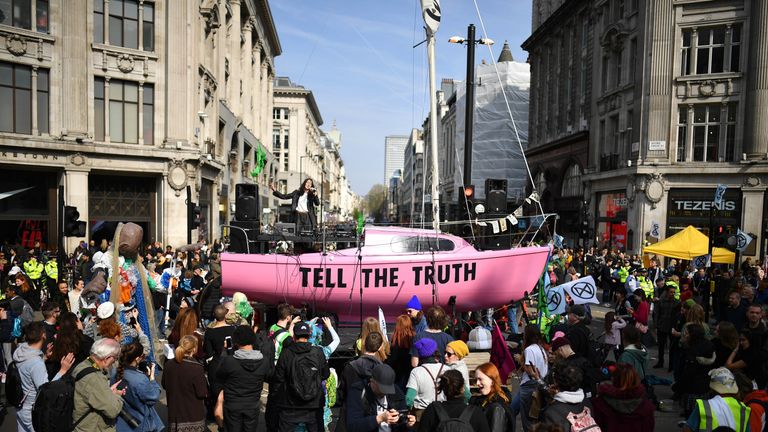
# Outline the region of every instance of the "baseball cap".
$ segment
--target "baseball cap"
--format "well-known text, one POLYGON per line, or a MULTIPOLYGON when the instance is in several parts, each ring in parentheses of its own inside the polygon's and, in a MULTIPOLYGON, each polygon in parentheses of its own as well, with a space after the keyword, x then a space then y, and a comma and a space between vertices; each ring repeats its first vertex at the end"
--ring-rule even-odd
POLYGON ((552 351, 556 351, 558 349, 564 346, 569 345, 571 344, 570 340, 567 337, 563 336, 559 337, 552 340, 551 347, 552 351))
POLYGON ((307 337, 311 336, 312 332, 310 326, 305 322, 300 322, 294 326, 294 336, 299 337, 307 337))
POLYGON ((381 363, 374 367, 372 371, 371 380, 375 381, 381 393, 388 395, 396 394, 395 385, 396 374, 389 365, 381 363))

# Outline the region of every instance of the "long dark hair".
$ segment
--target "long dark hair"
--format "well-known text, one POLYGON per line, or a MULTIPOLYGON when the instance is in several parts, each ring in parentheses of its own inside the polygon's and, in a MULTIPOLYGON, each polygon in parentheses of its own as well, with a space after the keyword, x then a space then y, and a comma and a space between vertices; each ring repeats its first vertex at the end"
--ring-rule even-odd
POLYGON ((312 178, 308 177, 303 180, 299 189, 300 192, 310 191, 308 190, 310 189, 306 189, 306 185, 305 187, 307 181, 311 181, 312 182, 312 186, 314 189, 314 181, 312 178))
POLYGON ((139 357, 143 354, 144 348, 137 340, 133 340, 132 342, 122 347, 119 359, 119 363, 117 369, 116 381, 123 379, 125 368, 129 366, 139 357))
POLYGON ((69 353, 78 354, 80 350, 80 331, 77 326, 78 317, 72 312, 63 313, 59 318, 58 325, 59 329, 53 342, 52 356, 48 359, 51 362, 57 363, 69 353))
POLYGON ((528 324, 524 329, 524 335, 523 341, 524 348, 540 342, 541 336, 540 330, 537 324, 528 324))

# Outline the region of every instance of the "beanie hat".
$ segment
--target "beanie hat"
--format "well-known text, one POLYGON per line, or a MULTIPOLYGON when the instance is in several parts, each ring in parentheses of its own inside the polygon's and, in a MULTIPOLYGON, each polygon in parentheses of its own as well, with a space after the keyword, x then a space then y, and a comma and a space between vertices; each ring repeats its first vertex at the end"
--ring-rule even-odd
POLYGON ((437 350, 437 343, 432 339, 426 337, 417 341, 414 346, 420 358, 427 358, 433 356, 437 350))
POLYGON ((469 354, 469 348, 466 343, 461 340, 455 340, 446 345, 450 348, 456 353, 456 355, 460 361, 462 359, 469 354))
POLYGON ((106 319, 112 316, 115 311, 115 307, 113 303, 109 302, 106 302, 99 305, 97 309, 97 316, 101 319, 106 319))
POLYGON ((569 345, 571 344, 570 340, 567 337, 563 336, 558 338, 553 339, 551 344, 551 348, 553 352, 564 346, 569 345))
POLYGON ((418 311, 422 311, 422 306, 417 296, 413 294, 413 296, 407 304, 406 307, 408 309, 413 309, 418 311))

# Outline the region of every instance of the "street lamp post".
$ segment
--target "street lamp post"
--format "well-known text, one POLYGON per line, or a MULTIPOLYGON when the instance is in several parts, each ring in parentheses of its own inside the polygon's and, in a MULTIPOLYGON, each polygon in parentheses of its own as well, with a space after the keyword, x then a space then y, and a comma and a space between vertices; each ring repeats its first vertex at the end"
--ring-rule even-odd
POLYGON ((472 184, 472 179, 471 175, 472 167, 472 144, 475 90, 474 70, 475 44, 489 45, 493 45, 494 41, 487 38, 479 39, 475 39, 475 25, 471 23, 468 27, 467 38, 465 39, 458 36, 454 36, 449 39, 449 43, 467 44, 466 98, 464 150, 464 163, 463 182, 465 187, 472 184))

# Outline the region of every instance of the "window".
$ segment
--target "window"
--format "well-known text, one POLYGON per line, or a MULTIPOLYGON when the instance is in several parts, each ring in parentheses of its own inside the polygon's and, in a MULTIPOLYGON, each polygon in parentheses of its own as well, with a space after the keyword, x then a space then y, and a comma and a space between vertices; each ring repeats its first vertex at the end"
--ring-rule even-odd
POLYGON ((112 79, 106 86, 104 78, 98 77, 94 81, 94 103, 95 135, 97 140, 109 140, 113 142, 138 143, 140 132, 145 143, 150 144, 154 143, 154 88, 150 85, 143 85, 143 98, 140 111, 139 102, 139 83, 112 79), (141 114, 144 128, 139 132, 138 123, 141 114))
POLYGON ((638 63, 638 47, 637 38, 632 38, 630 42, 630 46, 629 61, 628 68, 630 77, 629 82, 635 82, 636 78, 636 71, 642 67, 638 63))
POLYGON ((619 154, 619 140, 620 136, 619 123, 619 115, 614 115, 609 118, 610 133, 611 135, 609 138, 612 145, 611 150, 612 154, 619 154))
POLYGON ((273 108, 273 120, 277 120, 280 119, 281 115, 281 109, 279 108, 273 108))
POLYGON ((287 155, 286 153, 283 157, 283 171, 288 171, 289 167, 289 160, 287 155))
POLYGON ((143 5, 142 37, 143 41, 143 51, 154 51, 154 4, 146 2, 143 5))
POLYGON ((608 75, 609 61, 609 57, 607 56, 603 56, 601 82, 601 88, 604 93, 608 90, 608 75))
POLYGON ((545 175, 543 171, 540 171, 535 178, 536 186, 536 191, 541 195, 546 188, 546 179, 545 175))
POLYGON ((46 33, 49 31, 49 24, 48 20, 49 10, 48 0, 0 0, 0 24, 46 33), (32 10, 34 4, 35 10, 35 17, 32 16, 32 10))
POLYGON ((621 85, 623 76, 622 77, 623 65, 623 53, 624 51, 623 48, 617 51, 615 59, 615 86, 617 87, 621 85))
POLYGON ((6 63, 0 63, 0 131, 24 134, 32 134, 32 71, 30 67, 6 63))
POLYGON ((688 112, 689 110, 687 106, 681 106, 679 109, 678 128, 677 145, 677 151, 676 162, 684 162, 686 159, 687 135, 688 119, 688 112))
POLYGON ((50 102, 49 91, 49 71, 46 69, 39 69, 37 73, 37 118, 38 134, 47 134, 50 132, 49 119, 50 102))
POLYGON ((717 151, 719 142, 720 128, 720 107, 717 105, 699 105, 694 107, 693 124, 693 161, 717 161, 717 151))
POLYGON ((277 150, 280 149, 280 130, 278 129, 273 129, 273 150, 277 150))
POLYGON ((614 21, 618 21, 624 17, 625 7, 624 0, 616 0, 616 2, 614 12, 614 21))
POLYGON ((154 87, 150 84, 143 84, 143 91, 142 110, 143 118, 143 132, 142 130, 144 144, 154 144, 154 87))
POLYGON ((105 4, 105 0, 94 0, 94 42, 99 43, 104 43, 106 38, 111 45, 147 51, 153 51, 155 39, 154 28, 155 17, 154 4, 147 2, 140 5, 138 0, 110 0, 106 5, 108 12, 109 35, 104 35, 105 4))
POLYGON ((730 35, 731 37, 731 48, 730 52, 731 56, 730 61, 730 72, 740 72, 740 63, 741 41, 741 32, 742 28, 741 24, 737 24, 732 26, 730 35))
POLYGON ((289 109, 285 108, 287 109, 282 109, 283 117, 283 119, 287 120, 289 117, 289 109))
POLYGON ((715 27, 683 30, 682 36, 681 61, 681 75, 719 73, 731 71, 736 72, 740 71, 741 49, 741 35, 742 25, 737 23, 731 26, 721 26, 715 27), (696 61, 693 65, 692 54, 695 49, 696 61))
POLYGON ((730 162, 735 160, 735 145, 736 139, 737 117, 737 107, 736 103, 729 103, 727 106, 725 146, 725 150, 724 161, 730 162))
POLYGON ((634 120, 634 111, 631 109, 626 112, 626 131, 628 144, 632 144, 633 140, 634 120))
POLYGON ((561 197, 578 197, 582 195, 581 168, 575 163, 568 167, 564 176, 561 197))
POLYGON ((93 23, 94 43, 104 43, 104 0, 94 0, 93 5, 94 10, 93 23))
POLYGON ((286 131, 283 137, 283 147, 284 149, 288 149, 289 147, 289 135, 287 131, 286 131))

